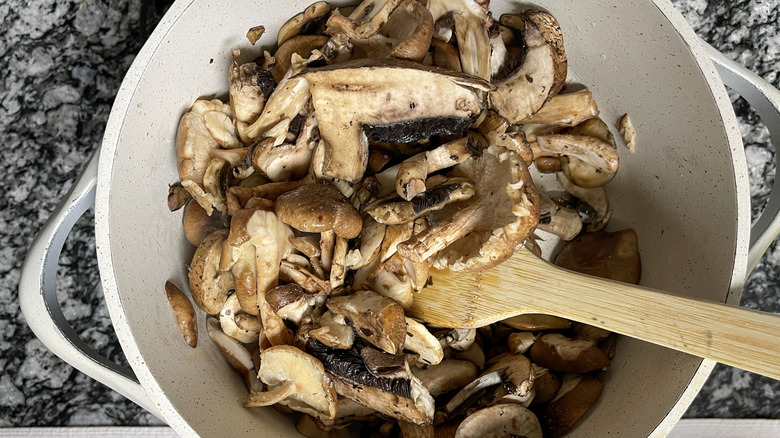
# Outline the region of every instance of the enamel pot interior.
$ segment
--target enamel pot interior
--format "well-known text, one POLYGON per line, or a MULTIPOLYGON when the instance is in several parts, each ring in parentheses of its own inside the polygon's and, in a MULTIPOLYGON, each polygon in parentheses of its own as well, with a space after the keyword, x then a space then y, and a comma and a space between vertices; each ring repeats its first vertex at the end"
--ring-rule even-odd
MULTIPOLYGON (((273 43, 281 23, 310 4, 308 0, 284 2, 237 0, 215 2, 197 0, 176 2, 135 62, 114 105, 101 156, 96 217, 99 263, 110 314, 130 363, 167 422, 180 434, 210 436, 296 436, 291 420, 269 408, 244 409, 241 404, 247 392, 240 378, 232 371, 206 334, 205 315, 199 314, 200 345, 193 350, 182 339, 162 287, 168 279, 186 287, 187 267, 194 250, 187 242, 181 229, 181 212, 169 213, 166 202, 168 186, 177 181, 174 142, 179 117, 200 97, 225 97, 231 49, 242 48, 249 60, 273 43), (267 31, 256 47, 247 43, 246 30, 262 23, 267 31)), ((621 169, 608 188, 614 210, 611 228, 633 227, 639 234, 644 285, 713 300, 733 302, 739 298, 745 268, 744 255, 748 229, 743 216, 748 200, 739 175, 745 160, 718 103, 726 95, 721 86, 712 88, 714 72, 703 71, 685 40, 694 36, 670 5, 648 1, 555 0, 537 2, 556 16, 562 26, 572 79, 587 85, 595 96, 605 121, 614 126, 618 117, 628 111, 639 135, 635 155, 620 146, 621 169)), ((632 339, 621 338, 613 365, 606 374, 604 394, 572 435, 577 437, 642 436, 661 434, 673 425, 703 382, 713 363, 632 339)), ((496 17, 517 7, 517 3, 493 1, 491 7, 496 17)))

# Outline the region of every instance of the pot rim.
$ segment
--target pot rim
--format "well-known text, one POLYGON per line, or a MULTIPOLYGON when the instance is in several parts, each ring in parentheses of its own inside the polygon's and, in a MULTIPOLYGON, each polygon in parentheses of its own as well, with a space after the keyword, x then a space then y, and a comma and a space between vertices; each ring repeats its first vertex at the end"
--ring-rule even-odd
MULTIPOLYGON (((179 19, 196 0, 178 0, 172 5, 137 55, 127 72, 115 99, 106 127, 100 152, 95 205, 95 224, 97 253, 102 285, 114 328, 129 362, 139 381, 167 423, 181 436, 197 436, 196 432, 178 412, 148 368, 125 319, 114 271, 112 256, 108 215, 110 200, 110 183, 115 162, 115 152, 119 142, 124 120, 143 74, 168 33, 179 19)), ((738 221, 734 261, 729 289, 722 300, 730 304, 738 304, 747 272, 750 226, 750 198, 747 165, 737 119, 724 85, 706 50, 689 24, 669 0, 651 0, 687 46, 703 76, 717 106, 730 147, 737 197, 736 205, 738 221)), ((683 393, 651 433, 652 438, 666 436, 682 416, 707 379, 716 362, 703 358, 683 393)))

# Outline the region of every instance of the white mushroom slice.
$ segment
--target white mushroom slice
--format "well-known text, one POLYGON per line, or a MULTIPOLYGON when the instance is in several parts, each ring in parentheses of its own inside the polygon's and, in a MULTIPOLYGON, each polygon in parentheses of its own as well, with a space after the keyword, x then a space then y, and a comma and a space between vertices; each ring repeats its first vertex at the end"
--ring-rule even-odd
POLYGON ((569 207, 554 202, 550 197, 542 193, 540 195, 541 202, 540 209, 540 220, 537 229, 551 233, 567 241, 576 237, 582 229, 582 220, 577 211, 569 207))
POLYGON ((314 21, 326 17, 331 11, 330 5, 324 1, 319 1, 310 5, 302 12, 294 16, 282 25, 278 33, 277 40, 277 46, 281 46, 284 42, 293 37, 300 34, 301 30, 314 21))
POLYGON ((260 391, 262 385, 257 378, 255 371, 255 366, 251 354, 246 348, 235 339, 223 333, 219 326, 218 318, 210 317, 206 320, 207 333, 218 348, 231 367, 241 374, 247 387, 252 391, 260 391))
POLYGON ((296 284, 285 284, 273 288, 267 292, 265 298, 270 306, 271 310, 284 320, 292 322, 295 326, 300 327, 302 319, 312 314, 316 296, 306 294, 303 288, 296 284))
POLYGON ((425 191, 426 187, 426 181, 428 174, 451 167, 462 162, 485 147, 484 141, 480 141, 474 134, 452 141, 431 150, 416 155, 402 162, 398 169, 395 184, 397 194, 406 200, 410 200, 417 195, 425 191))
POLYGON ((299 68, 296 63, 291 68, 270 95, 259 118, 246 129, 246 135, 250 138, 255 140, 263 137, 265 133, 278 124, 286 119, 291 120, 301 113, 311 96, 309 82, 303 77, 292 75, 297 73, 299 68))
MULTIPOLYGON (((259 142, 253 149, 252 160, 253 166, 267 176, 268 179, 275 182, 296 180, 301 178, 306 175, 310 165, 313 151, 312 144, 307 142, 285 143, 276 144, 276 140, 272 137, 268 137, 259 142)), ((286 135, 287 128, 283 131, 286 135)))
MULTIPOLYGON (((289 283, 294 283, 303 288, 308 294, 326 295, 330 293, 330 283, 322 278, 314 274, 308 270, 296 264, 283 260, 280 265, 280 270, 279 275, 282 280, 289 283)), ((317 259, 312 259, 313 262, 317 259)))
POLYGON ((483 110, 485 91, 491 88, 490 84, 472 77, 440 71, 414 62, 398 60, 359 59, 340 64, 306 70, 301 74, 311 85, 312 102, 316 112, 324 147, 322 168, 318 172, 326 176, 357 183, 362 178, 367 166, 369 137, 375 140, 402 143, 438 134, 463 132, 483 110), (417 83, 426 83, 427 87, 416 87, 417 83))
POLYGON ((332 297, 326 305, 333 312, 344 315, 349 320, 359 336, 378 348, 391 354, 397 354, 403 349, 406 336, 406 321, 402 307, 396 302, 373 291, 363 290, 347 296, 332 297))
POLYGON ((220 262, 225 241, 228 235, 228 230, 218 230, 209 235, 197 248, 190 264, 188 276, 190 289, 194 303, 206 313, 214 315, 219 314, 228 297, 228 292, 235 287, 232 273, 220 270, 220 262))
POLYGON ((228 298, 219 315, 220 329, 227 335, 242 343, 249 344, 257 342, 259 337, 259 330, 255 331, 249 330, 238 326, 237 317, 242 310, 236 294, 233 294, 228 298))
POLYGON ((537 112, 517 122, 520 124, 544 124, 564 126, 575 126, 586 120, 599 116, 599 111, 595 101, 589 89, 583 89, 570 93, 561 93, 554 96, 537 112))
POLYGON ((333 257, 330 270, 330 283, 331 289, 335 289, 344 285, 345 278, 347 273, 346 266, 346 258, 348 247, 348 243, 347 239, 341 237, 337 237, 335 243, 333 253, 333 257))
POLYGON ((421 323, 411 318, 406 317, 406 336, 404 344, 404 349, 419 354, 419 360, 422 364, 429 365, 434 365, 438 364, 442 361, 444 354, 442 347, 438 339, 421 323))
POLYGON ((354 330, 347 324, 345 316, 331 311, 327 311, 321 315, 319 321, 320 327, 313 329, 309 332, 309 336, 319 341, 330 348, 341 349, 349 349, 353 346, 355 337, 354 330))
POLYGON ((605 187, 583 188, 571 182, 566 175, 561 172, 556 175, 558 181, 565 191, 586 204, 592 209, 593 216, 586 228, 587 232, 592 232, 600 230, 606 225, 611 216, 611 211, 607 194, 605 187))
POLYGON ((348 17, 357 24, 356 33, 362 38, 368 38, 377 33, 387 22, 391 14, 401 2, 403 0, 364 0, 348 17))
POLYGON ((636 152, 636 131, 629 117, 628 112, 620 118, 618 126, 619 126, 619 132, 623 138, 626 144, 626 146, 632 154, 636 152))
POLYGON ((447 208, 430 216, 431 226, 398 246, 398 253, 414 261, 430 259, 432 266, 439 269, 448 268, 453 271, 480 270, 489 268, 508 258, 533 230, 538 222, 539 208, 538 196, 525 163, 516 153, 489 146, 479 158, 471 158, 456 166, 451 175, 457 177, 464 177, 476 183, 476 195, 470 200, 458 205, 454 212, 447 208))
POLYGON ((458 351, 465 351, 476 341, 476 329, 462 329, 456 328, 448 331, 440 340, 441 344, 458 351))
POLYGON ((506 61, 508 54, 507 48, 502 34, 498 32, 493 33, 489 33, 490 56, 489 60, 490 70, 490 77, 493 81, 501 71, 506 61))
POLYGON ((465 360, 447 359, 438 364, 423 368, 416 368, 412 370, 414 374, 434 397, 453 391, 462 387, 476 378, 478 373, 478 368, 472 362, 465 360))
MULTIPOLYGON (((245 127, 254 122, 260 115, 264 107, 266 99, 276 85, 270 71, 259 66, 254 62, 239 64, 237 59, 241 52, 235 49, 232 53, 232 60, 229 75, 229 91, 230 107, 236 119, 237 127, 245 127)), ((239 133, 243 141, 243 129, 239 129, 239 133)))
MULTIPOLYGON (((427 6, 430 11, 435 22, 449 14, 454 21, 454 28, 459 50, 460 60, 463 72, 478 77, 490 80, 490 44, 488 32, 488 16, 485 10, 476 0, 429 0, 427 6)), ((438 35, 444 42, 450 39, 443 36, 446 32, 438 35)))
POLYGON ((492 406, 476 411, 464 419, 460 424, 455 434, 455 438, 469 438, 473 437, 498 438, 513 436, 518 436, 528 438, 543 438, 542 430, 539 420, 533 412, 520 405, 512 403, 505 403, 492 406))
POLYGON ((552 15, 542 11, 527 11, 519 15, 504 15, 500 18, 502 24, 522 31, 526 48, 525 56, 522 64, 505 79, 498 82, 496 91, 490 94, 492 107, 503 117, 513 124, 533 115, 553 96, 563 87, 567 73, 567 63, 560 26, 552 15))
POLYGON ((617 171, 619 160, 617 150, 611 145, 599 139, 586 135, 560 134, 546 134, 537 136, 536 140, 540 150, 544 152, 558 155, 562 157, 563 171, 574 184, 584 188, 591 188, 603 186, 611 180, 617 171))
POLYGON ((319 360, 295 347, 285 345, 271 347, 261 352, 260 367, 258 376, 268 387, 268 392, 277 392, 276 396, 266 397, 262 393, 252 392, 244 404, 248 407, 255 406, 263 406, 278 403, 297 411, 305 413, 322 420, 331 420, 335 418, 337 411, 337 394, 322 364, 319 360))
POLYGON ((409 222, 433 212, 440 210, 450 204, 467 200, 474 196, 475 192, 474 184, 464 179, 454 178, 431 189, 415 195, 411 200, 406 201, 394 196, 389 199, 379 199, 366 206, 363 210, 378 222, 390 225, 399 225, 409 222))

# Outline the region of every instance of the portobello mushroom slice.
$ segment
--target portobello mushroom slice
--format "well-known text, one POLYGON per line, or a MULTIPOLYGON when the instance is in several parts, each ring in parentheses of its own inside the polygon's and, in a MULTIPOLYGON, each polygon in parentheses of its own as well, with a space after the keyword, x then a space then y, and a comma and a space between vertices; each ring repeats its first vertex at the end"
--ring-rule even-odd
POLYGON ((321 169, 315 169, 315 173, 351 182, 360 182, 367 167, 369 138, 376 141, 392 143, 404 143, 437 135, 461 134, 472 125, 484 108, 486 92, 492 87, 488 82, 462 74, 441 70, 410 61, 393 60, 360 59, 339 64, 304 70, 298 77, 308 81, 322 139, 319 147, 323 147, 321 169))
POLYGON ((393 377, 378 377, 370 372, 358 351, 331 349, 311 338, 306 345, 307 352, 322 362, 338 394, 370 407, 387 416, 417 424, 432 424, 434 409, 434 400, 428 391, 416 377, 403 378, 393 377))

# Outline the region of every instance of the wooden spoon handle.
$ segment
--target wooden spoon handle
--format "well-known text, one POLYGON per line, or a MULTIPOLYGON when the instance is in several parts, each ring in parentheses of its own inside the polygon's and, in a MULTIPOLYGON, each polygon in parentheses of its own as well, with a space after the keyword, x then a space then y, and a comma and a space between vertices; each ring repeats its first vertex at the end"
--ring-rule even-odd
POLYGON ((529 306, 541 313, 548 313, 593 325, 622 334, 716 361, 780 380, 780 316, 721 303, 679 296, 642 287, 583 276, 560 275, 560 284, 556 287, 523 299, 529 306), (560 306, 559 302, 568 302, 566 306, 560 306), (586 287, 591 291, 583 293, 586 287))

